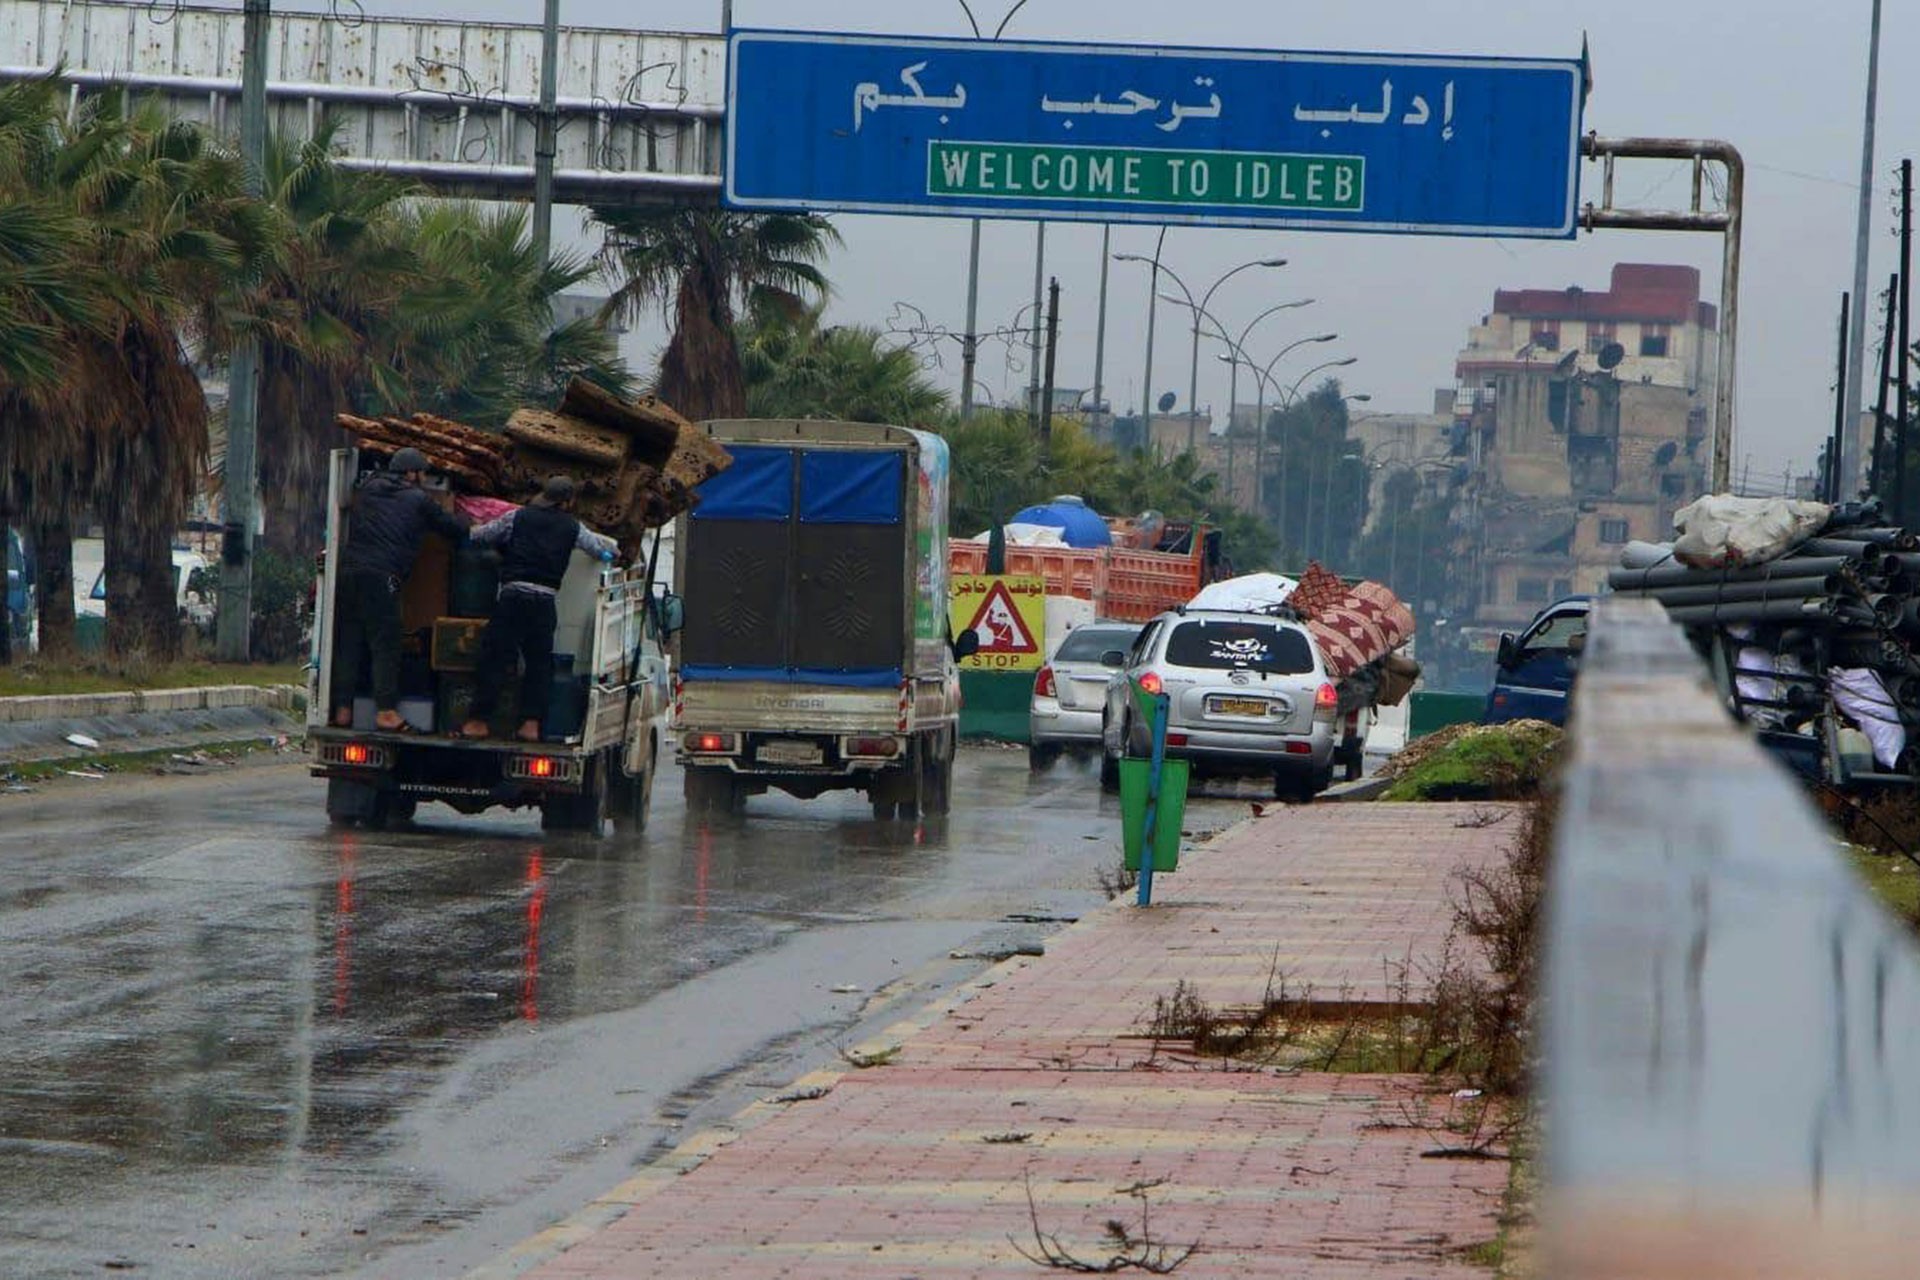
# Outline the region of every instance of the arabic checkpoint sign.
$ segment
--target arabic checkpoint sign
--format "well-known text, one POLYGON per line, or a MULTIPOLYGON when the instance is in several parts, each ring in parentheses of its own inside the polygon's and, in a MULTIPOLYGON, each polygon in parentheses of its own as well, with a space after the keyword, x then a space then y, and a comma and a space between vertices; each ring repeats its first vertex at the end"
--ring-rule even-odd
POLYGON ((1528 237, 1572 237, 1577 231, 1579 146, 1585 79, 1583 60, 1176 49, 742 30, 730 37, 725 203, 742 208, 1528 237))
POLYGON ((1043 664, 1045 625, 1045 579, 1038 577, 987 575, 956 575, 952 581, 951 620, 955 636, 971 630, 980 638, 978 651, 960 662, 962 669, 992 671, 1035 671, 1043 664))

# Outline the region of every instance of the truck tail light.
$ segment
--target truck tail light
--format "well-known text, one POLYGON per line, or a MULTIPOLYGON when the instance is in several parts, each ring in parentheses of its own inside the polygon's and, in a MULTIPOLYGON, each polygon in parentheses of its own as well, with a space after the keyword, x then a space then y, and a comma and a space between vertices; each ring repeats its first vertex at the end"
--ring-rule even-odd
POLYGON ((1036 678, 1033 692, 1036 697, 1053 697, 1057 696, 1056 682, 1054 672, 1050 666, 1043 666, 1039 671, 1036 678))
POLYGON ((897 739, 890 736, 874 736, 848 738, 845 749, 848 756, 867 758, 891 758, 899 754, 900 747, 897 739))
POLYGON ((685 747, 688 752, 696 754, 732 754, 736 749, 737 737, 731 733, 696 732, 687 734, 684 740, 685 747))
POLYGON ((1316 692, 1315 703, 1315 711, 1333 711, 1337 709, 1339 697, 1336 687, 1331 683, 1323 683, 1316 692))
POLYGON ((386 769, 392 766, 392 756, 389 749, 383 745, 349 741, 323 743, 319 750, 319 759, 322 764, 368 769, 386 769))
POLYGON ((1158 696, 1163 692, 1164 686, 1162 679, 1157 672, 1148 672, 1140 677, 1138 683, 1141 691, 1151 696, 1158 696))
POLYGON ((545 783, 572 783, 580 781, 583 774, 582 761, 562 756, 528 754, 512 756, 508 759, 505 772, 509 778, 545 783))
POLYGON ((1185 747, 1188 743, 1190 737, 1186 733, 1170 732, 1166 736, 1166 745, 1172 747, 1185 747))
POLYGON ((1287 754, 1294 755, 1309 755, 1312 751, 1312 743, 1305 741, 1289 741, 1285 748, 1287 754))

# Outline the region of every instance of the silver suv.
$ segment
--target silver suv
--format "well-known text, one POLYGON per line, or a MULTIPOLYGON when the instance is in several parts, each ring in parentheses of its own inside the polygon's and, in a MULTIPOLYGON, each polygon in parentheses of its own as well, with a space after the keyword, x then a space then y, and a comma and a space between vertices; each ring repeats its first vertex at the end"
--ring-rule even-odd
POLYGON ((1337 734, 1338 695, 1307 628, 1286 616, 1211 610, 1174 610, 1148 622, 1108 687, 1103 722, 1103 786, 1117 788, 1120 757, 1149 757, 1151 725, 1143 718, 1134 692, 1169 695, 1166 755, 1190 761, 1195 778, 1270 776, 1276 798, 1305 802, 1331 785, 1337 734))

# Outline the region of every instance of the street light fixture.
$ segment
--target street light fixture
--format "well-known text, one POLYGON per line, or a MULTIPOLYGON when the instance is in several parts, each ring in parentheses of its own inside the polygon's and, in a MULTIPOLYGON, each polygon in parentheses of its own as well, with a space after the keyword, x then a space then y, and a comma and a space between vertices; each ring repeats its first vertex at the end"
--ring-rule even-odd
MULTIPOLYGON (((1256 376, 1258 390, 1256 410, 1255 495, 1256 511, 1264 510, 1264 450, 1266 438, 1265 421, 1266 393, 1272 384, 1271 377, 1274 366, 1289 353, 1302 345, 1335 341, 1339 335, 1331 332, 1299 339, 1282 347, 1264 367, 1257 365, 1241 351, 1231 351, 1218 357, 1223 361, 1243 360, 1256 376)), ((1281 499, 1284 503, 1284 487, 1281 499)))
MULTIPOLYGON (((1250 260, 1233 267, 1214 280, 1197 302, 1184 280, 1172 269, 1158 262, 1156 258, 1151 264, 1156 273, 1163 272, 1180 288, 1186 304, 1193 313, 1192 346, 1188 408, 1189 424, 1188 450, 1197 449, 1197 383, 1200 330, 1200 321, 1212 296, 1227 280, 1243 271, 1255 268, 1275 268, 1287 266, 1288 260, 1280 258, 1250 260)), ((1115 261, 1143 262, 1148 260, 1132 254, 1117 254, 1115 261)))

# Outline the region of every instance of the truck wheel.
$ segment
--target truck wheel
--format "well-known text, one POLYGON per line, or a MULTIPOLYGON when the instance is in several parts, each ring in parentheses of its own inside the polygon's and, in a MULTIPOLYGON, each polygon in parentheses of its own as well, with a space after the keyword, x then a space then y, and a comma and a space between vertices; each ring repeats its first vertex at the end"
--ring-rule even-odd
POLYGON ((359 821, 373 825, 379 793, 368 784, 344 778, 330 778, 328 782, 326 805, 326 813, 330 826, 347 827, 359 821))
POLYGON ((578 795, 554 795, 541 802, 542 830, 556 832, 576 831, 598 835, 602 832, 609 809, 610 786, 605 756, 589 761, 583 791, 578 795))
POLYGON ((1290 770, 1282 770, 1275 773, 1273 788, 1274 798, 1290 804, 1308 804, 1314 799, 1315 791, 1312 777, 1290 770))
POLYGON ((1364 772, 1364 744, 1359 738, 1349 738, 1343 741, 1335 758, 1336 763, 1342 767, 1345 781, 1358 781, 1364 772))
POLYGON ((942 816, 950 814, 953 776, 955 765, 955 747, 951 738, 943 733, 935 740, 939 745, 926 761, 921 780, 921 796, 923 811, 930 816, 942 816))
POLYGON ((418 798, 411 796, 387 793, 385 807, 385 823, 389 825, 410 823, 414 820, 418 805, 418 798))
POLYGON ((649 814, 652 777, 650 769, 636 776, 617 771, 615 777, 615 786, 611 802, 617 823, 633 834, 644 832, 649 814))
POLYGON ((696 815, 727 814, 740 812, 744 807, 744 799, 731 773, 725 769, 689 767, 684 774, 683 788, 689 812, 696 815))
POLYGON ((1029 746, 1028 753, 1030 772, 1044 772, 1050 769, 1060 757, 1061 749, 1058 744, 1034 743, 1029 746))

